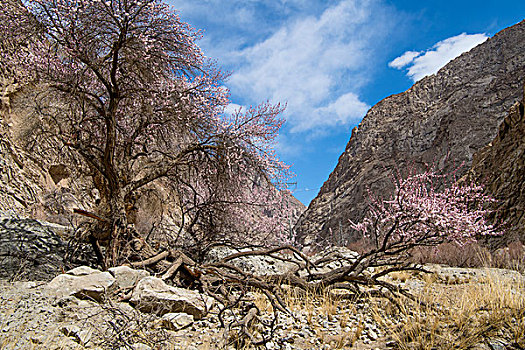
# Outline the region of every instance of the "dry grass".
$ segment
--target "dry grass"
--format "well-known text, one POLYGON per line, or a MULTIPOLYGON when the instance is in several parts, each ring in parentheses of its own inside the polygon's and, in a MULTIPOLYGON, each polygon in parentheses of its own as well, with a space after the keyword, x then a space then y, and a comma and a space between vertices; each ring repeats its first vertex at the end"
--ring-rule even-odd
POLYGON ((336 294, 326 290, 322 291, 306 292, 297 288, 287 288, 284 301, 291 311, 305 315, 306 320, 308 324, 315 332, 317 339, 323 344, 329 344, 331 349, 347 349, 353 346, 357 342, 364 330, 364 324, 363 320, 357 321, 351 319, 351 315, 357 315, 358 313, 355 303, 349 300, 343 300, 336 294), (341 331, 336 335, 330 335, 327 329, 320 323, 319 319, 325 319, 329 321, 334 321, 336 314, 341 331), (342 330, 349 328, 351 330, 346 332, 342 330))
POLYGON ((405 283, 412 275, 412 272, 410 271, 397 271, 399 272, 394 272, 390 274, 390 276, 393 280, 405 283))
POLYGON ((298 288, 288 287, 285 290, 284 301, 289 310, 302 313, 306 312, 307 321, 311 326, 313 323, 313 315, 325 315, 330 321, 338 312, 338 307, 341 301, 334 295, 325 290, 326 291, 304 291, 298 288))
POLYGON ((437 284, 435 278, 428 278, 425 286, 418 294, 415 302, 402 301, 399 309, 386 300, 379 300, 374 311, 374 317, 385 329, 389 329, 390 333, 398 348, 403 350, 458 349, 469 349, 491 337, 503 337, 509 339, 521 348, 525 347, 525 286, 522 278, 504 276, 494 270, 486 269, 486 277, 479 282, 457 285, 437 284))
POLYGON ((420 247, 413 250, 412 260, 417 263, 423 264, 427 263, 444 264, 451 266, 466 267, 489 267, 504 268, 518 271, 525 272, 525 247, 520 241, 515 241, 495 251, 491 251, 485 246, 479 243, 472 243, 461 246, 455 243, 444 243, 436 247, 420 247))

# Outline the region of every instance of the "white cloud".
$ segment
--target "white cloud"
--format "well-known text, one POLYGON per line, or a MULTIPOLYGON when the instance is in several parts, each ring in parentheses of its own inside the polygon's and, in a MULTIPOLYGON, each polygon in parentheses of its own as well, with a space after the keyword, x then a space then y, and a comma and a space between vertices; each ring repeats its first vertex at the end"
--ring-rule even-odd
POLYGON ((192 0, 167 0, 173 7, 179 11, 183 20, 189 19, 191 24, 201 28, 205 26, 208 30, 205 37, 214 41, 220 41, 219 47, 225 43, 242 46, 254 39, 259 40, 270 35, 276 27, 291 14, 315 12, 319 11, 319 1, 289 0, 202 0, 198 1, 192 0))
POLYGON ((483 42, 489 37, 485 34, 471 34, 461 33, 463 34, 448 38, 437 43, 430 49, 423 53, 411 51, 406 52, 389 63, 389 66, 398 69, 407 68, 407 74, 413 81, 417 81, 428 75, 435 73, 453 59, 483 42))
POLYGON ((302 132, 318 128, 345 125, 356 122, 365 114, 369 106, 358 98, 359 87, 365 83, 368 63, 373 57, 373 39, 384 34, 381 22, 382 12, 375 1, 361 0, 343 0, 332 6, 327 8, 318 16, 308 16, 286 23, 266 39, 246 48, 237 51, 235 55, 242 63, 228 82, 233 94, 248 99, 250 103, 268 99, 287 103, 286 119, 292 131, 302 132))
MULTIPOLYGON (((233 102, 245 105, 255 105, 265 100, 286 103, 287 107, 284 117, 287 121, 284 132, 295 132, 308 133, 308 136, 330 133, 336 126, 348 126, 359 121, 369 107, 360 96, 361 90, 372 79, 375 61, 383 59, 385 39, 390 36, 397 17, 394 8, 387 5, 381 0, 331 0, 315 1, 293 0, 208 0, 204 1, 182 0, 168 0, 181 11, 182 19, 206 30, 203 40, 199 43, 207 55, 218 59, 219 63, 234 74, 225 83, 230 89, 233 102)), ((232 108, 228 107, 225 112, 231 112, 232 108)))
POLYGON ((320 107, 314 110, 309 118, 306 118, 292 128, 292 131, 303 131, 313 129, 318 127, 344 125, 348 125, 354 123, 358 123, 368 110, 370 106, 360 100, 356 94, 350 92, 340 96, 334 101, 325 106, 320 107))
POLYGON ((224 112, 229 115, 232 115, 240 111, 243 112, 241 111, 245 110, 245 107, 238 104, 232 103, 230 103, 225 107, 224 112))
POLYGON ((303 142, 305 140, 297 140, 294 136, 298 134, 292 135, 280 133, 277 138, 275 146, 275 149, 280 156, 296 157, 307 152, 305 148, 309 146, 303 142))
POLYGON ((393 68, 400 69, 404 67, 413 62, 413 61, 416 57, 420 56, 422 52, 412 51, 406 51, 402 56, 398 57, 389 63, 388 66, 393 68))

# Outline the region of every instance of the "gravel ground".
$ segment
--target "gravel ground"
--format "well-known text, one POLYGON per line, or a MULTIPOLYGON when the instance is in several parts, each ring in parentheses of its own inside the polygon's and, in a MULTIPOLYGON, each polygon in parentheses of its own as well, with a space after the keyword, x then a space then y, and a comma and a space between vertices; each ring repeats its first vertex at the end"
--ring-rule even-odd
MULTIPOLYGON (((0 349, 7 349, 166 349, 235 349, 235 346, 224 346, 224 330, 220 325, 216 309, 203 319, 193 322, 186 328, 176 331, 161 328, 159 317, 137 311, 127 303, 108 300, 102 304, 70 297, 53 302, 44 289, 45 282, 9 282, 0 279, 0 349)), ((356 301, 344 300, 334 301, 330 298, 321 298, 316 301, 307 301, 308 295, 292 298, 288 297, 293 315, 280 314, 273 340, 266 344, 266 349, 387 349, 396 348, 389 331, 381 328, 376 316, 387 317, 374 301, 364 299, 356 301)), ((437 286, 449 288, 467 283, 476 283, 486 272, 479 269, 459 269, 434 265, 427 268, 434 271, 437 286)), ((414 292, 424 287, 426 282, 416 277, 405 278, 393 276, 395 281, 414 292)), ((522 278, 519 273, 501 270, 501 274, 511 278, 522 278)), ((260 317, 264 320, 271 320, 271 315, 263 313, 260 317)), ((479 345, 478 349, 490 349, 495 347, 479 345)), ((264 309, 265 303, 260 300, 258 306, 264 309)), ((497 340, 491 340, 499 350, 497 340)))

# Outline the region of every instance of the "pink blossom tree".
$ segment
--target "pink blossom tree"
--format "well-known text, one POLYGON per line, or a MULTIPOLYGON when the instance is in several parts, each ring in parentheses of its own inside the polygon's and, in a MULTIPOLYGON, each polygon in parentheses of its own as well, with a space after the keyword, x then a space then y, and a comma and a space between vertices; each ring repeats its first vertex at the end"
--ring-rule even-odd
MULTIPOLYGON (((94 210, 100 224, 89 235, 94 246, 103 241, 108 242, 105 256, 98 250, 99 259, 110 265, 118 264, 137 234, 130 226, 135 201, 142 191, 153 184, 160 184, 176 198, 182 212, 180 230, 188 232, 196 245, 215 239, 212 232, 221 232, 228 222, 232 231, 243 231, 231 223, 232 215, 242 205, 263 206, 268 197, 279 198, 281 193, 272 189, 288 168, 278 160, 272 148, 274 140, 283 122, 279 117, 283 109, 280 105, 263 104, 229 115, 223 112, 229 102, 229 91, 222 85, 226 76, 205 56, 196 44, 201 35, 181 20, 175 11, 159 0, 27 0, 25 10, 1 14, 6 24, 3 33, 31 33, 32 40, 28 50, 18 50, 15 56, 19 78, 40 87, 34 97, 35 113, 39 127, 32 142, 46 157, 66 161, 91 178, 100 195, 100 202, 94 210), (252 197, 253 188, 263 191, 264 195, 252 197)), ((235 221, 246 222, 241 216, 235 221)))
POLYGON ((371 253, 375 261, 382 264, 405 261, 412 248, 420 246, 436 246, 445 242, 453 242, 461 245, 473 242, 481 236, 500 234, 495 226, 487 222, 486 217, 489 211, 489 204, 495 200, 484 194, 482 186, 471 183, 460 183, 456 181, 454 174, 448 175, 439 174, 435 171, 429 170, 422 173, 411 173, 407 177, 395 179, 393 195, 388 199, 381 199, 370 193, 369 198, 369 210, 367 216, 359 223, 351 223, 351 227, 362 234, 363 238, 371 243, 371 253), (447 181, 452 181, 447 188, 447 181))

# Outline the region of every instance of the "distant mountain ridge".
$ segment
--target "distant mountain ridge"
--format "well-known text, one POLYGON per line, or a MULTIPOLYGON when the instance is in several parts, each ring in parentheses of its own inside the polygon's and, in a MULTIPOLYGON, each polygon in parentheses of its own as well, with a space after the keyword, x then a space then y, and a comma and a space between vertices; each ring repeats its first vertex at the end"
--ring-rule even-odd
POLYGON ((370 109, 358 127, 353 130, 349 142, 336 167, 322 187, 319 193, 300 218, 295 227, 300 243, 307 246, 321 245, 330 240, 338 244, 353 239, 347 220, 358 221, 363 217, 366 206, 366 189, 370 188, 373 193, 387 196, 390 192, 388 174, 395 169, 402 171, 409 166, 423 169, 424 164, 434 164, 446 170, 464 164, 460 171, 465 173, 471 164, 473 155, 492 140, 498 132, 498 128, 512 105, 521 98, 522 86, 525 74, 525 20, 498 33, 490 39, 450 62, 437 73, 422 79, 405 92, 385 98, 370 109))

